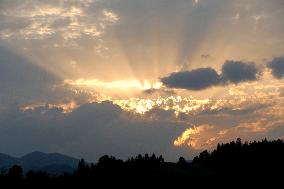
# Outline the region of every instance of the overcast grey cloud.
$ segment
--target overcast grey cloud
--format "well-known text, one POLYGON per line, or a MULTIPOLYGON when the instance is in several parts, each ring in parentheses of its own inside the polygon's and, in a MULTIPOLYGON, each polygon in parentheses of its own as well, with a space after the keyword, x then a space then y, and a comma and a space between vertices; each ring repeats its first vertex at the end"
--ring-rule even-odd
POLYGON ((110 154, 125 159, 130 156, 136 155, 139 153, 150 153, 163 154, 167 160, 176 161, 179 155, 185 155, 189 156, 189 151, 185 149, 177 149, 172 145, 175 138, 183 132, 189 125, 171 122, 167 119, 171 114, 174 118, 173 112, 159 111, 155 111, 155 116, 159 116, 160 119, 150 120, 125 112, 118 106, 114 105, 110 102, 105 102, 101 103, 95 103, 82 105, 71 113, 65 114, 58 108, 39 107, 32 110, 22 111, 16 108, 5 113, 0 114, 0 146, 1 152, 18 155, 37 150, 39 149, 48 152, 59 152, 64 153, 78 157, 84 157, 95 162, 101 155, 110 154))
MULTIPOLYGON (((200 149, 188 148, 187 144, 176 148, 173 143, 186 129, 191 128, 195 129, 193 125, 209 125, 205 128, 211 128, 202 136, 193 134, 192 139, 198 141, 198 146, 207 146, 206 141, 213 137, 226 137, 217 133, 228 131, 228 137, 223 140, 233 140, 236 133, 248 140, 249 136, 255 138, 264 136, 263 131, 273 132, 274 126, 271 131, 269 125, 266 129, 266 122, 262 125, 254 125, 254 122, 259 118, 259 114, 255 111, 269 107, 261 105, 248 105, 242 109, 236 110, 229 106, 216 110, 211 110, 209 106, 206 110, 197 111, 190 115, 184 114, 177 118, 172 110, 153 109, 142 116, 127 112, 123 110, 118 106, 109 101, 99 103, 88 103, 81 106, 68 113, 63 113, 63 110, 59 108, 51 108, 47 106, 40 106, 36 108, 23 111, 15 107, 0 113, 0 148, 2 152, 18 156, 39 149, 46 152, 59 152, 71 155, 79 158, 83 157, 88 160, 95 161, 100 157, 105 154, 113 155, 120 158, 126 159, 131 156, 141 153, 152 153, 161 154, 165 157, 167 161, 176 161, 180 155, 191 158, 198 153, 200 149), (248 124, 244 121, 249 118, 248 124)), ((278 125, 277 119, 267 117, 267 122, 274 125, 275 121, 278 125)), ((269 137, 279 136, 280 133, 270 133, 269 137)))
POLYGON ((210 68, 202 68, 196 69, 189 71, 175 72, 166 77, 161 78, 161 82, 166 86, 170 88, 176 88, 194 90, 200 90, 205 89, 210 87, 233 83, 236 84, 243 82, 249 81, 253 81, 257 80, 258 76, 260 73, 255 63, 249 63, 238 61, 226 61, 222 67, 222 73, 219 75, 214 69, 210 68))
POLYGON ((268 66, 267 64, 268 68, 270 68, 274 77, 278 79, 282 79, 284 76, 284 57, 276 57, 278 58, 274 58, 269 64, 268 62, 268 66))

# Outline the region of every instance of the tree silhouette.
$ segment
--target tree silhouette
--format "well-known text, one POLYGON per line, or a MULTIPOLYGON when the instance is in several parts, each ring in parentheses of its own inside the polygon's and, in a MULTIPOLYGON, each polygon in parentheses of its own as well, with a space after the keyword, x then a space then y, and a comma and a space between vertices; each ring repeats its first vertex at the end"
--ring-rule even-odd
POLYGON ((277 172, 284 168, 284 164, 283 160, 284 156, 284 144, 282 140, 268 141, 265 139, 259 142, 255 141, 248 143, 247 142, 243 143, 239 137, 237 140, 229 143, 223 144, 218 144, 217 149, 212 151, 211 153, 206 150, 200 153, 200 155, 194 158, 193 162, 193 166, 205 168, 214 172, 217 174, 224 174, 231 173, 229 174, 255 175, 259 175, 264 172, 276 173, 277 172))
POLYGON ((187 163, 184 157, 180 157, 178 161, 178 165, 183 166, 185 166, 187 163))
POLYGON ((14 180, 22 180, 23 178, 23 170, 20 166, 16 165, 15 165, 11 167, 8 172, 7 176, 14 180))
POLYGON ((87 177, 89 176, 91 171, 90 172, 90 168, 89 166, 83 158, 79 161, 78 166, 76 173, 78 176, 82 178, 87 177))
POLYGON ((0 174, 0 183, 24 184, 27 186, 35 186, 39 187, 44 186, 62 185, 89 184, 93 185, 94 183, 108 185, 106 184, 135 181, 141 183, 146 181, 157 182, 173 181, 180 179, 189 179, 191 184, 199 178, 205 179, 212 178, 217 178, 221 179, 229 176, 239 182, 245 180, 239 176, 246 176, 245 178, 250 178, 251 175, 260 177, 265 175, 281 175, 284 168, 284 144, 282 140, 278 140, 268 141, 266 138, 260 141, 244 142, 239 138, 235 141, 223 144, 223 143, 217 145, 216 149, 212 151, 204 150, 198 156, 193 159, 192 163, 188 163, 184 157, 180 157, 177 163, 165 162, 163 157, 155 154, 150 155, 148 154, 143 155, 139 154, 135 157, 130 157, 127 161, 123 161, 112 156, 105 155, 100 158, 96 164, 89 163, 82 159, 79 161, 77 169, 72 173, 67 173, 60 175, 50 175, 45 172, 32 170, 28 171, 23 177, 23 169, 17 165, 12 166, 8 171, 1 169, 0 174))

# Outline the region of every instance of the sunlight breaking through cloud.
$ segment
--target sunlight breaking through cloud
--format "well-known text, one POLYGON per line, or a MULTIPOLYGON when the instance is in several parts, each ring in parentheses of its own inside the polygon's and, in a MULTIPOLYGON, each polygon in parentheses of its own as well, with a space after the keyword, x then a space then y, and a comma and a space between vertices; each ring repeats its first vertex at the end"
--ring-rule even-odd
POLYGON ((153 99, 132 98, 125 100, 113 100, 113 103, 118 105, 123 109, 128 111, 132 111, 138 113, 143 114, 155 108, 166 110, 173 110, 177 116, 181 113, 185 113, 187 114, 193 111, 201 109, 205 109, 203 108, 211 102, 208 99, 200 100, 195 99, 191 98, 183 98, 180 96, 174 97, 176 96, 172 96, 164 98, 160 96, 159 98, 153 99))
POLYGON ((114 89, 119 89, 123 90, 132 89, 142 90, 155 89, 159 89, 162 85, 162 83, 160 82, 156 82, 152 83, 146 80, 142 82, 138 80, 132 79, 134 80, 123 80, 107 82, 106 81, 102 81, 98 79, 93 79, 89 80, 83 79, 78 79, 74 81, 72 80, 65 80, 64 83, 67 84, 77 87, 84 87, 95 88, 114 89))
MULTIPOLYGON (((19 146, 17 140, 23 136, 36 137, 39 132, 45 134, 45 127, 54 126, 50 136, 53 137, 59 127, 66 127, 62 136, 74 128, 71 139, 62 149, 68 148, 79 131, 85 134, 78 142, 78 146, 73 147, 83 151, 85 145, 91 147, 85 148, 86 154, 95 144, 99 146, 94 150, 109 148, 110 152, 119 153, 116 145, 109 145, 110 141, 118 144, 124 142, 119 149, 125 149, 125 154, 134 151, 124 145, 133 144, 133 149, 138 150, 137 145, 145 144, 145 151, 149 151, 153 145, 162 142, 165 146, 154 149, 164 153, 179 155, 175 150, 186 150, 186 155, 192 155, 194 150, 210 149, 215 144, 240 137, 249 140, 264 136, 278 138, 283 136, 284 98, 283 68, 284 30, 283 22, 280 18, 284 17, 283 0, 272 0, 143 0, 0 0, 0 119, 1 125, 0 130, 3 148, 7 150, 6 144, 13 144, 17 152, 42 141, 19 146), (35 134, 22 135, 22 126, 25 122, 27 127, 33 123, 35 134), (10 127, 12 135, 19 133, 16 137, 5 136, 6 128, 15 123, 15 128, 10 127), (97 139, 98 134, 100 129, 107 133, 104 137, 97 139), (113 139, 118 136, 124 136, 117 141, 113 139), (128 133, 132 129, 137 135, 128 133), (62 123, 56 123, 63 118, 62 123), (148 125, 153 125, 149 131, 148 125)), ((49 150, 56 150, 59 142, 55 141, 55 147, 49 150)))
POLYGON ((208 130, 214 128, 213 126, 209 125, 203 125, 201 126, 190 128, 183 132, 181 136, 180 136, 174 141, 174 145, 178 147, 185 145, 186 145, 193 148, 194 149, 200 149, 202 145, 201 146, 199 139, 200 141, 200 136, 197 135, 201 135, 208 130))

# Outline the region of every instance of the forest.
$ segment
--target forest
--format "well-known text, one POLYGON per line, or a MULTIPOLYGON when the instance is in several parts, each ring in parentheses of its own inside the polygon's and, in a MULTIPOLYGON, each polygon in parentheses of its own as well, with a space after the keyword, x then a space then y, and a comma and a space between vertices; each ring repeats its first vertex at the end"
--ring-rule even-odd
POLYGON ((234 180, 241 180, 255 176, 268 178, 270 176, 279 176, 283 175, 284 143, 281 139, 269 141, 266 138, 260 141, 244 142, 239 138, 235 141, 217 145, 216 149, 209 151, 206 150, 202 152, 190 162, 183 157, 179 158, 178 162, 165 162, 163 157, 154 154, 150 155, 147 154, 143 155, 140 154, 125 161, 106 155, 101 157, 96 164, 86 162, 83 158, 79 161, 77 169, 72 173, 66 173, 58 175, 51 175, 45 172, 30 170, 24 174, 23 170, 20 166, 15 165, 8 169, 2 169, 0 173, 0 183, 5 184, 31 186, 42 186, 88 184, 101 184, 108 185, 122 183, 139 183, 143 185, 149 181, 160 182, 165 183, 171 181, 188 181, 192 184, 201 180, 216 181, 216 178, 230 178, 234 180))

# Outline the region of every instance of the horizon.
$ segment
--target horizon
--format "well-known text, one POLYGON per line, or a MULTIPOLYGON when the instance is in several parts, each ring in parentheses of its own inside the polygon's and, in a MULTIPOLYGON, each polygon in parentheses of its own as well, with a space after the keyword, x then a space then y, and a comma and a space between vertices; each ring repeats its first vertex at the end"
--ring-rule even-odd
MULTIPOLYGON (((140 153, 130 157, 128 157, 125 159, 121 159, 114 156, 110 154, 106 154, 99 157, 96 161, 88 160, 83 157, 74 157, 67 154, 65 154, 58 152, 51 152, 35 151, 31 151, 33 152, 26 153, 19 156, 16 156, 8 154, 2 153, 0 151, 0 155, 7 155, 13 158, 21 159, 27 156, 35 157, 35 155, 43 154, 48 156, 53 155, 58 155, 62 157, 64 156, 65 157, 80 161, 82 160, 89 164, 93 164, 92 163, 96 164, 98 163, 100 158, 107 156, 110 158, 114 158, 117 160, 121 160, 124 162, 126 162, 133 158, 137 157, 141 155, 143 157, 155 155, 156 158, 161 157, 163 158, 163 154, 157 154, 153 153, 151 154, 147 153, 143 154, 140 153)), ((271 143, 269 144, 278 143, 283 144, 283 140, 282 139, 268 140, 266 138, 256 141, 257 140, 251 141, 242 141, 242 139, 238 138, 234 141, 229 141, 231 142, 225 143, 218 143, 216 147, 212 149, 206 149, 192 159, 188 159, 185 157, 180 156, 176 161, 164 161, 164 158, 162 162, 169 163, 177 163, 179 162, 181 158, 187 162, 187 163, 191 163, 193 162, 195 158, 199 158, 203 152, 205 152, 213 155, 214 151, 218 151, 220 147, 228 145, 232 145, 232 142, 233 142, 233 146, 236 145, 240 144, 243 148, 245 146, 247 147, 254 144, 260 144, 271 143)), ((228 152, 225 152, 228 153, 227 155, 231 154, 228 152)))
MULTIPOLYGON (((28 152, 21 155, 13 155, 0 152, 0 154, 5 155, 20 159, 24 157, 24 156, 38 154, 52 155, 56 154, 69 157, 69 158, 73 158, 78 160, 83 159, 87 161, 89 163, 94 163, 98 162, 99 158, 100 158, 107 155, 108 156, 117 158, 111 154, 105 154, 100 157, 96 160, 89 160, 83 157, 81 157, 77 156, 77 157, 62 153, 58 152, 48 152, 36 150, 37 151, 28 152)), ((157 156, 163 156, 163 154, 148 153, 142 154, 140 153, 133 156, 129 157, 123 159, 118 158, 118 160, 126 161, 135 156, 141 155, 143 156, 147 154, 148 155, 153 155, 153 154, 157 156)), ((263 142, 264 140, 268 140, 265 138, 260 140, 248 141, 243 141, 239 138, 237 138, 236 141, 240 139, 240 140, 242 143, 243 144, 250 144, 256 142, 263 142)), ((201 154, 197 154, 196 156, 191 159, 186 159, 188 158, 180 156, 177 160, 171 161, 164 161, 166 162, 170 162, 175 163, 173 162, 178 162, 179 158, 185 158, 186 162, 193 161, 194 158, 199 157, 197 156, 201 154)), ((224 143, 218 143, 214 148, 210 149, 203 149, 210 153, 215 150, 217 150, 217 146, 220 145, 224 145, 224 143)), ((276 140, 280 140, 284 141, 281 139, 274 139, 276 140)), ((270 140, 269 142, 271 142, 270 140)))
POLYGON ((55 152, 94 161, 106 154, 122 159, 140 154, 162 154, 166 161, 175 162, 180 157, 192 159, 205 149, 212 150, 220 143, 225 143, 242 137, 243 141, 284 139, 284 25, 282 19, 284 15, 284 0, 278 0, 138 0, 45 0, 0 0, 0 152, 15 156, 35 151, 55 152))

